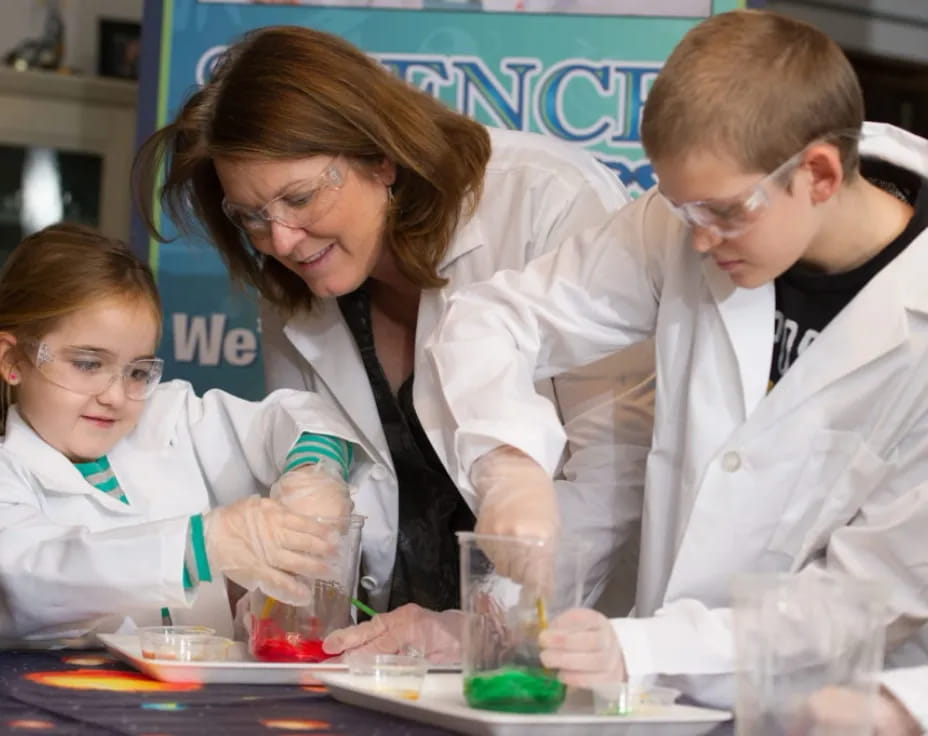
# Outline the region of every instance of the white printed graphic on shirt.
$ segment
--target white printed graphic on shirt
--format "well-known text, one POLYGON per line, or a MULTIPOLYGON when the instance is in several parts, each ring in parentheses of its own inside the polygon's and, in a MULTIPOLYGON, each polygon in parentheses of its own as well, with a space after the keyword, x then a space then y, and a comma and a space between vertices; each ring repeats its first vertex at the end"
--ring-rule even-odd
POLYGON ((796 321, 784 317, 780 310, 775 310, 775 334, 774 339, 777 357, 777 371, 782 376, 802 353, 818 336, 821 332, 807 328, 796 346, 796 338, 799 331, 799 327, 796 321), (794 344, 796 349, 794 354, 794 344))

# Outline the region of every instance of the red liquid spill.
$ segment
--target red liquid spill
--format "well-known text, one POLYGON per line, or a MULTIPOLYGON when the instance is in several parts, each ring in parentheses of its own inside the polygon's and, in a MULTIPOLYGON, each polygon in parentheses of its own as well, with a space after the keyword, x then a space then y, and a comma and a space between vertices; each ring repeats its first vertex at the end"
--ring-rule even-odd
POLYGON ((280 662, 303 662, 316 663, 324 661, 337 655, 327 653, 322 649, 322 639, 307 639, 294 632, 283 632, 271 621, 261 621, 256 624, 253 634, 253 653, 255 657, 263 661, 280 662))

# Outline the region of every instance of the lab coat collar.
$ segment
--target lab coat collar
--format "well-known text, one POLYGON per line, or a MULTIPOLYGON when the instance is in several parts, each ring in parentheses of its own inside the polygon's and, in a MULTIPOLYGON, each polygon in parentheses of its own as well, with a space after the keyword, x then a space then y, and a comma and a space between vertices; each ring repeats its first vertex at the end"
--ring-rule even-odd
POLYGON ((376 461, 393 467, 384 431, 376 410, 376 403, 358 348, 335 299, 313 299, 312 310, 299 310, 285 323, 284 332, 297 351, 310 363, 317 376, 326 384, 333 400, 340 404, 344 415, 355 425, 365 451, 376 461))
POLYGON ((482 227, 480 219, 472 215, 462 215, 462 220, 451 242, 438 267, 439 274, 443 272, 461 257, 486 244, 487 240, 482 227))
POLYGON ((20 415, 17 409, 14 405, 10 409, 7 419, 3 448, 19 458, 39 480, 45 489, 57 493, 83 495, 88 496, 101 506, 120 514, 133 514, 138 510, 100 491, 87 482, 77 468, 61 453, 53 448, 40 437, 35 432, 20 415))

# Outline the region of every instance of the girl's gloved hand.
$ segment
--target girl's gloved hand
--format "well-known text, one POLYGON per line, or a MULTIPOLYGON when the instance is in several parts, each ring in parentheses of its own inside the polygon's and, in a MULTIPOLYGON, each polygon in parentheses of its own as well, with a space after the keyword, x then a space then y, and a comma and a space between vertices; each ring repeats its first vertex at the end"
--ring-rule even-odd
POLYGON ((334 631, 323 641, 323 648, 327 653, 336 654, 354 651, 393 654, 407 654, 414 651, 436 664, 451 664, 459 662, 461 657, 461 638, 466 614, 458 610, 432 611, 412 603, 408 603, 390 612, 376 615, 370 621, 334 631))
POLYGON ((558 670, 558 679, 566 684, 581 687, 590 687, 599 683, 615 683, 625 681, 627 676, 624 658, 618 638, 608 618, 597 611, 577 608, 569 610, 552 620, 547 629, 540 634, 541 662, 545 667, 558 670))
POLYGON ((223 572, 226 577, 249 590, 259 588, 268 595, 287 603, 298 605, 310 597, 310 589, 295 576, 314 578, 331 576, 329 558, 337 551, 338 533, 331 526, 289 510, 278 501, 257 496, 251 496, 232 504, 214 509, 204 515, 204 528, 207 556, 211 570, 223 572))
POLYGON ((353 504, 348 486, 343 477, 341 468, 338 463, 326 457, 317 462, 300 466, 283 474, 273 485, 270 490, 270 497, 279 501, 292 510, 307 516, 333 518, 349 517, 353 509, 353 504))

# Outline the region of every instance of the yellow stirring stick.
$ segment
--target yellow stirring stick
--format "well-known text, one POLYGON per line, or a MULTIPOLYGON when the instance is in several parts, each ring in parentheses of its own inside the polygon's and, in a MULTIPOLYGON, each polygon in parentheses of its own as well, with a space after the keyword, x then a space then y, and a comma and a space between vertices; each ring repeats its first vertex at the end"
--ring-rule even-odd
POLYGON ((540 596, 536 600, 536 608, 539 626, 539 632, 544 631, 547 627, 547 619, 544 601, 540 596))
POLYGON ((263 607, 260 615, 260 619, 267 619, 271 614, 276 603, 275 599, 268 596, 263 607))

